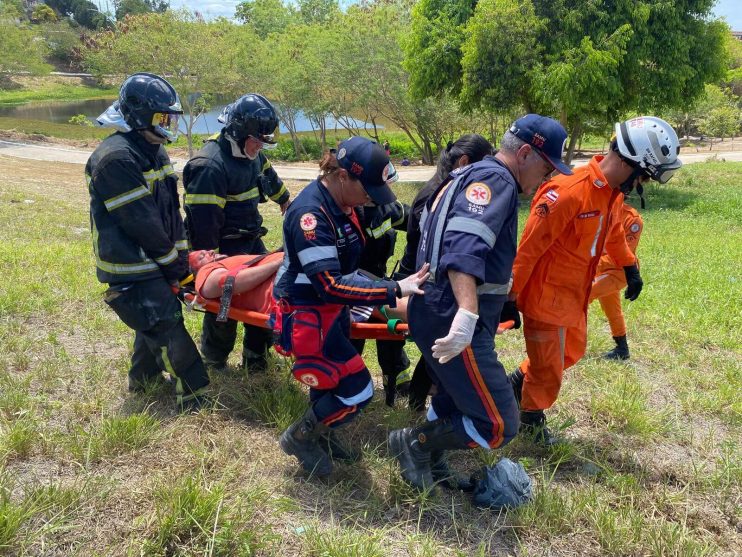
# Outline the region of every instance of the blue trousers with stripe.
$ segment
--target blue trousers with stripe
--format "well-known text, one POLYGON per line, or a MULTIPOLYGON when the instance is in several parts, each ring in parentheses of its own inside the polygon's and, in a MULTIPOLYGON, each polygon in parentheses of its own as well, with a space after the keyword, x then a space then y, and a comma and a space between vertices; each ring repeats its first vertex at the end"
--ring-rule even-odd
POLYGON ((426 284, 424 296, 413 296, 408 309, 410 333, 426 361, 433 380, 437 387, 437 394, 432 398, 427 419, 449 418, 458 432, 472 440, 471 446, 479 445, 485 448, 497 448, 505 445, 517 434, 519 426, 519 410, 504 368, 498 360, 495 350, 494 339, 505 296, 481 296, 479 300, 479 318, 471 345, 458 356, 444 365, 432 357, 432 347, 436 339, 446 336, 458 307, 449 286, 442 287, 426 284))

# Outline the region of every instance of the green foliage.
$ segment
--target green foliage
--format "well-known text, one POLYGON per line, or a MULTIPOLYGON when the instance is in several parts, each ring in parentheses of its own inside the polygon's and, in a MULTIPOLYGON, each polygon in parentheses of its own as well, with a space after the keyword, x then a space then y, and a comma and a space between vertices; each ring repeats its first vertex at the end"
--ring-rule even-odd
POLYGON ((199 20, 187 11, 179 11, 162 14, 153 13, 129 17, 124 22, 117 22, 114 29, 97 34, 82 51, 84 64, 94 75, 115 74, 126 74, 136 71, 145 71, 166 76, 179 94, 186 117, 186 134, 192 154, 192 125, 209 107, 208 99, 213 95, 218 94, 229 96, 244 92, 245 83, 235 71, 240 63, 234 26, 224 20, 207 23, 199 20))
POLYGON ((298 13, 303 22, 307 24, 325 24, 340 14, 340 10, 338 0, 297 0, 298 8, 298 13))
POLYGON ((93 123, 88 119, 86 115, 82 114, 77 114, 79 115, 72 116, 68 121, 69 124, 76 125, 91 127, 93 126, 93 123))
POLYGON ((49 23, 56 22, 58 19, 56 14, 53 9, 45 4, 39 4, 34 7, 32 12, 31 19, 34 23, 49 23))
POLYGON ((138 15, 155 12, 160 13, 164 13, 169 7, 169 0, 114 0, 115 15, 116 20, 120 20, 129 15, 138 15))
POLYGON ((272 33, 282 32, 291 24, 297 21, 295 8, 291 4, 287 4, 282 0, 248 0, 238 4, 236 8, 235 19, 250 27, 260 39, 264 39, 272 33))
MULTIPOLYGON (((44 60, 48 50, 43 38, 39 36, 34 29, 30 27, 20 19, 20 13, 15 10, 12 5, 3 3, 0 7, 0 35, 2 39, 0 43, 0 74, 5 73, 28 72, 34 74, 40 74, 47 73, 51 68, 44 60)), ((2 80, 0 80, 0 88, 2 88, 2 80)))
POLYGON ((79 27, 74 26, 68 19, 42 24, 39 27, 49 50, 49 57, 65 63, 69 66, 75 66, 78 61, 75 55, 81 44, 79 27))
POLYGON ((111 23, 109 19, 101 12, 96 4, 88 0, 46 0, 45 3, 55 10, 59 14, 72 17, 78 24, 91 30, 98 30, 110 27, 111 23))

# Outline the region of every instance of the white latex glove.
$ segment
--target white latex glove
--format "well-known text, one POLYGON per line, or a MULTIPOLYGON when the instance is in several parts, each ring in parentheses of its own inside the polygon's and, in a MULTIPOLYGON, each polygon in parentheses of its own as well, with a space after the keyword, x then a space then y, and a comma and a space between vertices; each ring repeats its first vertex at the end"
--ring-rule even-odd
POLYGON ((430 275, 428 271, 429 267, 429 263, 425 263, 417 272, 397 282, 401 292, 401 297, 405 297, 414 294, 423 295, 423 290, 419 287, 426 282, 430 275))
POLYGON ((463 308, 459 308, 453 320, 448 334, 446 337, 435 340, 432 350, 432 356, 442 364, 444 364, 456 357, 471 343, 479 316, 463 308))

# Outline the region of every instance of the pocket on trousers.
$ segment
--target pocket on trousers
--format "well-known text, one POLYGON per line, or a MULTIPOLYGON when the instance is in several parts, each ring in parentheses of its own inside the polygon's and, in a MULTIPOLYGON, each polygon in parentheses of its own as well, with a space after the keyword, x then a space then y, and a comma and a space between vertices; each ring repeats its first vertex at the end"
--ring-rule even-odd
POLYGON ((320 314, 316 310, 310 309, 302 309, 293 311, 291 322, 291 343, 293 353, 298 356, 321 354, 323 343, 323 339, 322 324, 320 314))
POLYGON ((158 322, 155 314, 150 307, 143 303, 141 299, 141 294, 135 286, 124 289, 118 286, 115 286, 108 289, 104 294, 104 301, 117 315, 122 322, 135 331, 146 331, 150 329, 158 322))

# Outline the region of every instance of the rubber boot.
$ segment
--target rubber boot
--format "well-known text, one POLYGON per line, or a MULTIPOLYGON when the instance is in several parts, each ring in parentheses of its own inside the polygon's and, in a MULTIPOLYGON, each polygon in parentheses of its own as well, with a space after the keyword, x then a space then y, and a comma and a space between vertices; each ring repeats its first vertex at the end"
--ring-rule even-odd
POLYGON ((329 456, 331 460, 352 463, 361 460, 361 452, 353 449, 342 444, 336 429, 329 429, 326 433, 321 435, 320 442, 320 446, 325 453, 329 456))
POLYGON ((521 411, 520 416, 520 433, 530 437, 535 444, 545 447, 550 447, 563 441, 563 440, 552 433, 546 425, 546 417, 543 410, 535 411, 521 411))
POLYGON ((513 373, 508 376, 510 382, 518 405, 520 407, 522 395, 522 391, 524 380, 524 375, 520 368, 517 368, 513 373))
POLYGON ((463 478, 459 476, 450 468, 446 455, 446 451, 442 450, 437 450, 430 453, 431 472, 434 481, 441 486, 451 490, 456 489, 467 492, 473 491, 474 486, 470 479, 463 478))
POLYGON ((616 346, 614 349, 604 354, 603 357, 604 359, 613 360, 628 360, 630 356, 626 335, 621 336, 616 336, 612 337, 615 342, 616 346))
POLYGON ((329 428, 318 420, 311 407, 305 413, 303 417, 291 425, 280 435, 279 444, 284 452, 297 458, 305 471, 320 477, 329 475, 333 469, 332 461, 326 452, 321 449, 320 437, 328 433, 329 428))
MULTIPOLYGON (((434 420, 416 428, 406 428, 389 432, 389 445, 391 454, 395 456, 399 462, 403 479, 409 484, 416 488, 423 490, 432 488, 435 482, 431 468, 431 453, 454 449, 468 449, 468 440, 460 436, 449 420, 434 420)), ((443 473, 450 477, 450 471, 443 473)))

